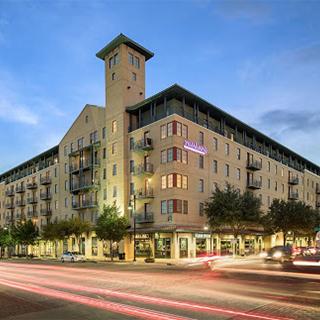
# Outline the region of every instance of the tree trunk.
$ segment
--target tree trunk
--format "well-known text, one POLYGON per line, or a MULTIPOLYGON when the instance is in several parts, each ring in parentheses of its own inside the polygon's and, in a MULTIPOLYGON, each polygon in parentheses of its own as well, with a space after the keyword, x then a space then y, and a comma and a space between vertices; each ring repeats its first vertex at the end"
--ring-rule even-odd
POLYGON ((110 251, 111 261, 113 261, 113 247, 112 246, 113 242, 114 241, 110 240, 110 251))
POLYGON ((283 232, 283 246, 287 245, 286 244, 286 234, 287 233, 283 232))
POLYGON ((55 257, 58 258, 57 247, 58 242, 56 239, 54 242, 54 246, 55 248, 54 249, 55 253, 55 257))

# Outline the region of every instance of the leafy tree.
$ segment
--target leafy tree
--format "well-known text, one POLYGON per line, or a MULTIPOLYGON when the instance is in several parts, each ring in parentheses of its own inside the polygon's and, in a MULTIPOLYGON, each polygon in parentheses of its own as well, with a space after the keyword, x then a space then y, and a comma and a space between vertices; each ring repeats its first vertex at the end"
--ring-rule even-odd
POLYGON ((90 232, 92 228, 91 224, 87 221, 81 220, 78 216, 77 218, 69 220, 70 229, 70 233, 74 235, 76 239, 78 245, 79 251, 80 253, 80 240, 83 233, 88 233, 90 232))
POLYGON ((289 201, 274 199, 267 214, 263 217, 263 223, 266 229, 272 233, 283 232, 283 245, 286 245, 287 241, 287 236, 289 232, 293 233, 294 242, 297 235, 303 235, 308 236, 310 240, 314 234, 314 228, 316 227, 319 216, 319 212, 301 201, 289 201))
POLYGON ((11 232, 13 236, 16 240, 18 244, 26 245, 27 247, 27 256, 29 255, 28 250, 28 246, 30 245, 34 245, 39 236, 38 228, 37 227, 31 220, 27 220, 26 222, 22 223, 20 223, 16 226, 14 226, 11 232))
POLYGON ((55 223, 50 223, 44 226, 41 234, 41 238, 45 241, 49 241, 54 243, 55 253, 55 257, 57 257, 57 250, 58 240, 62 240, 63 238, 58 231, 59 226, 60 226, 58 222, 53 222, 55 223))
POLYGON ((127 232, 127 229, 129 225, 128 219, 124 216, 120 216, 120 213, 118 209, 115 205, 107 205, 109 206, 104 206, 102 214, 98 218, 97 223, 95 229, 97 236, 100 240, 104 240, 109 241, 110 245, 110 249, 111 261, 113 261, 113 250, 112 246, 114 242, 119 242, 123 239, 127 232))
POLYGON ((207 216, 209 224, 212 230, 219 233, 224 229, 230 229, 235 239, 251 226, 260 222, 261 212, 261 200, 252 193, 247 191, 242 194, 228 183, 226 187, 223 191, 218 187, 206 203, 205 208, 205 212, 207 216))
MULTIPOLYGON (((1 228, 0 226, 0 258, 4 257, 3 256, 3 253, 5 248, 10 248, 15 242, 11 234, 11 233, 8 228, 1 228)), ((9 251, 9 255, 10 257, 10 253, 9 251)))

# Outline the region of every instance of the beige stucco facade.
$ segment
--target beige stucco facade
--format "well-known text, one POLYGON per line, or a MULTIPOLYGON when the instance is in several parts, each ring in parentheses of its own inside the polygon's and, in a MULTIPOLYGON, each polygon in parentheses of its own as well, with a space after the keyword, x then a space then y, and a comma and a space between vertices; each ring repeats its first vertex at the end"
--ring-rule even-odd
MULTIPOLYGON (((228 182, 242 192, 249 189, 261 198, 263 211, 267 211, 273 199, 301 200, 314 207, 319 206, 320 169, 289 150, 261 135, 248 137, 253 129, 244 130, 241 123, 234 125, 234 119, 225 120, 214 106, 203 112, 208 103, 180 87, 174 88, 145 100, 145 79, 146 61, 153 55, 129 39, 119 37, 97 54, 105 63, 105 77, 106 107, 86 105, 58 145, 50 151, 38 156, 3 174, 0 186, 0 226, 7 226, 25 219, 32 219, 40 229, 51 221, 69 219, 78 216, 94 224, 104 204, 116 203, 121 213, 129 217, 131 224, 129 236, 118 245, 118 250, 125 253, 128 260, 133 258, 134 246, 133 235, 134 217, 136 217, 136 251, 138 258, 147 256, 149 252, 157 258, 177 259, 194 257, 202 253, 212 251, 223 254, 230 252, 233 237, 227 233, 218 235, 209 233, 203 206, 217 186, 223 188, 228 182), (179 93, 179 97, 172 96, 172 91, 179 93), (196 146, 188 148, 186 141, 196 146)), ((238 254, 255 253, 271 246, 282 243, 281 235, 266 237, 260 229, 249 231, 238 239, 238 254)), ((88 258, 103 259, 108 252, 108 246, 98 241, 94 233, 83 236, 81 249, 88 258)), ((33 250, 36 255, 53 255, 52 245, 41 243, 33 250)), ((79 250, 73 238, 59 244, 58 251, 79 250)))

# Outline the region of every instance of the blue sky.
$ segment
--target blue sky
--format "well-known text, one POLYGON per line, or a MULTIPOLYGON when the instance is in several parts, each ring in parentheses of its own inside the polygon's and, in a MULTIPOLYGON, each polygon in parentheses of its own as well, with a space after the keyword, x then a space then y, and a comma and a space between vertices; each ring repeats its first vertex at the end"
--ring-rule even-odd
POLYGON ((320 1, 218 1, 202 0, 168 1, 94 1, 17 1, 1 0, 0 8, 0 173, 58 143, 86 103, 104 105, 104 70, 102 61, 95 57, 95 53, 121 32, 129 36, 156 54, 147 64, 147 97, 175 83, 179 84, 267 134, 316 163, 320 165, 320 1))

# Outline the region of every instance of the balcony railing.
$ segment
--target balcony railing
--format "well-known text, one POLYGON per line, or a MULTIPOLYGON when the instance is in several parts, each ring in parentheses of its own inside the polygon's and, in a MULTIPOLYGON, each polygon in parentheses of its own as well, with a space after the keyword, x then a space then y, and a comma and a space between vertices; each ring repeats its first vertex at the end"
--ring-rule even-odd
POLYGON ((135 192, 136 199, 149 199, 154 198, 154 196, 153 189, 151 188, 147 188, 149 189, 140 189, 135 192))
POLYGON ((15 193, 14 189, 9 189, 5 191, 5 195, 9 197, 14 196, 15 193))
POLYGON ((25 200, 19 199, 21 200, 17 200, 16 202, 16 206, 19 207, 25 206, 26 204, 25 200))
POLYGON ((145 138, 138 141, 137 141, 134 147, 134 150, 137 151, 148 151, 153 150, 152 138, 145 138))
POLYGON ((154 216, 153 212, 146 212, 144 213, 137 213, 135 217, 136 221, 136 223, 140 224, 141 223, 153 223, 154 221, 154 216))
POLYGON ((52 214, 52 210, 48 208, 44 208, 40 209, 40 215, 43 216, 48 216, 52 214))
POLYGON ((71 192, 76 192, 82 190, 86 190, 95 189, 99 188, 100 184, 98 180, 93 181, 89 180, 91 181, 85 181, 78 183, 80 182, 73 182, 71 185, 71 192))
POLYGON ((259 180, 253 179, 249 179, 247 182, 247 187, 251 189, 261 189, 262 185, 261 181, 259 180))
POLYGON ((21 193, 25 192, 25 187, 21 185, 20 186, 16 186, 16 190, 15 188, 16 193, 21 193))
POLYGON ((93 208, 97 207, 98 205, 97 201, 93 200, 84 200, 86 201, 78 202, 73 202, 72 204, 72 208, 76 210, 86 209, 93 208))
POLYGON ((38 201, 37 197, 30 197, 28 198, 27 199, 27 204, 33 204, 38 202, 38 201))
POLYGON ((41 177, 40 180, 40 184, 43 185, 51 184, 52 180, 50 176, 43 176, 45 177, 41 177))
POLYGON ((6 203, 5 206, 6 209, 14 209, 15 208, 14 203, 13 203, 9 202, 11 203, 6 203))
POLYGON ((288 181, 289 184, 294 185, 298 185, 299 183, 299 177, 295 176, 289 176, 288 181))
POLYGON ((49 200, 53 197, 52 196, 50 192, 45 192, 40 194, 40 199, 43 200, 49 200))
POLYGON ((141 164, 134 167, 134 175, 153 175, 154 171, 153 168, 153 164, 149 163, 144 163, 146 164, 141 164))
POLYGON ((10 216, 7 216, 5 217, 6 223, 13 223, 14 222, 14 218, 10 216))
POLYGON ((98 159, 93 160, 95 161, 87 160, 83 161, 79 164, 80 163, 74 163, 69 166, 69 169, 70 173, 74 173, 79 171, 80 169, 85 170, 96 167, 99 167, 100 165, 100 160, 98 159))
POLYGON ((31 183, 27 183, 26 188, 29 189, 36 189, 37 187, 37 183, 35 182, 29 182, 31 183))
POLYGON ((32 218, 37 218, 38 217, 38 213, 35 209, 34 211, 29 211, 27 212, 27 216, 29 219, 32 218))
POLYGON ((290 191, 289 190, 288 199, 291 200, 296 200, 300 197, 299 196, 298 192, 290 191))
POLYGON ((95 141, 97 142, 92 142, 88 145, 84 146, 82 146, 74 150, 73 150, 69 153, 69 157, 73 157, 77 156, 80 152, 81 150, 90 149, 97 149, 101 146, 101 142, 99 141, 95 141))
POLYGON ((254 170, 260 170, 262 169, 262 165, 261 161, 255 160, 248 160, 247 163, 247 169, 254 170))

